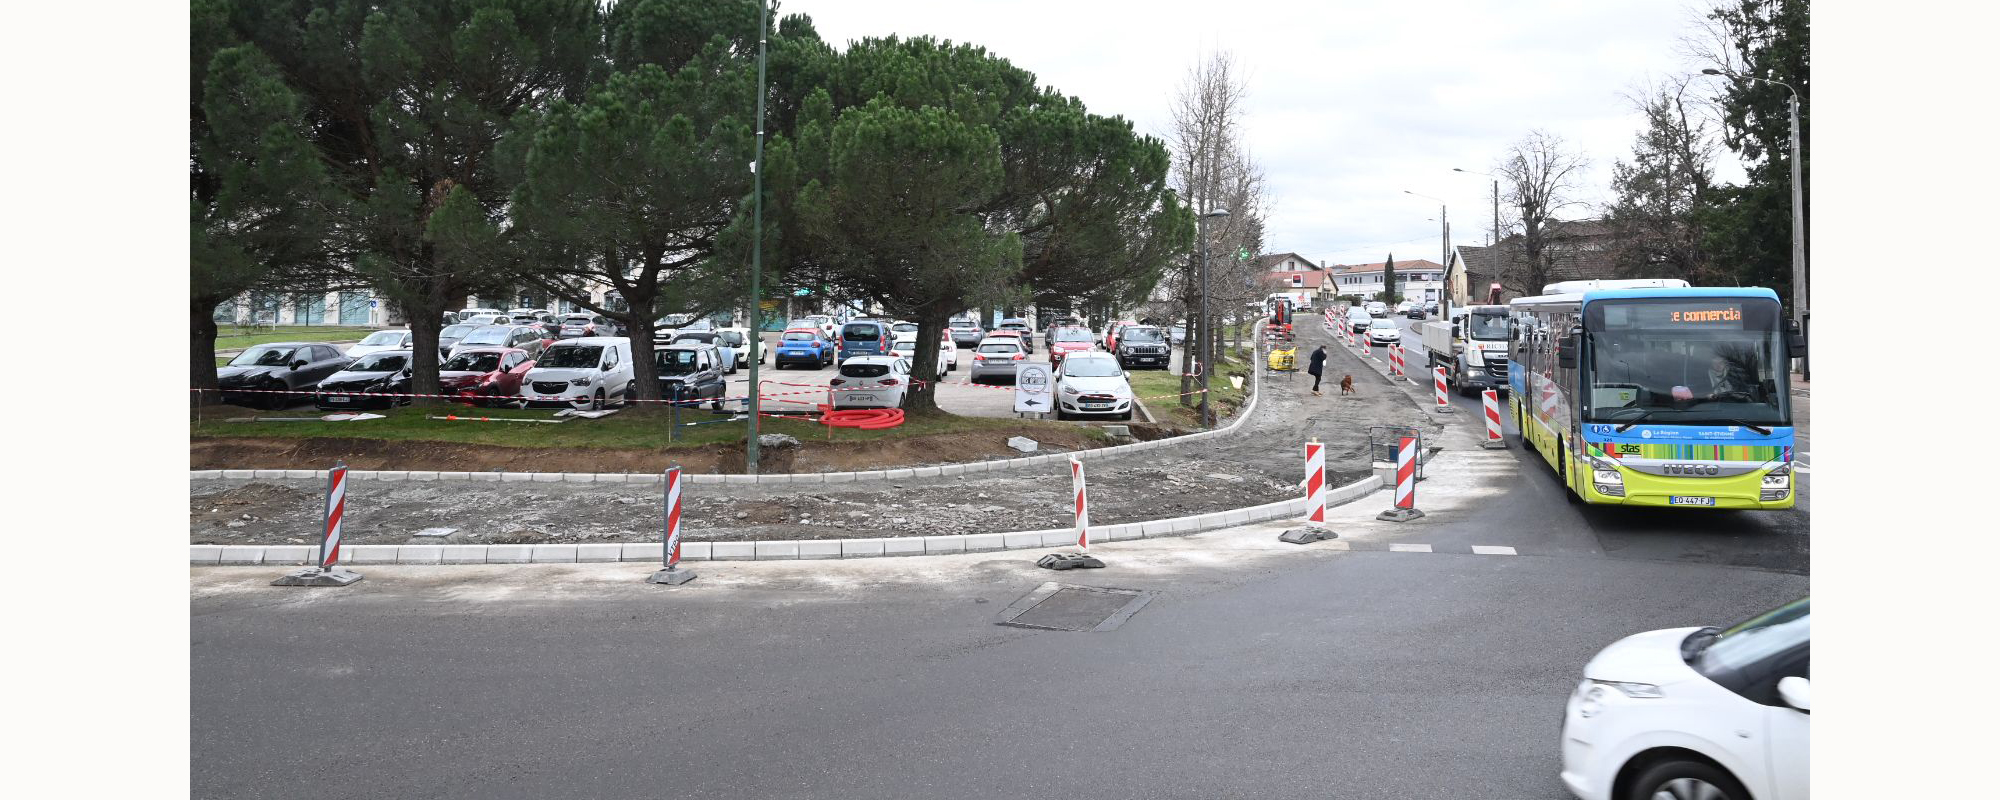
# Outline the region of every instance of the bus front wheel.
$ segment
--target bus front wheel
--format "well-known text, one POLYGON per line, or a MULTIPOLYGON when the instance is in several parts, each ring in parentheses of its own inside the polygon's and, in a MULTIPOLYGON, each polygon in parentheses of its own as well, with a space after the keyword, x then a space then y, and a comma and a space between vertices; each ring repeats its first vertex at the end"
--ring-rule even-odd
POLYGON ((1556 453, 1559 477, 1564 485, 1566 501, 1573 505, 1582 503, 1582 499, 1576 487, 1572 481, 1568 467, 1570 459, 1563 439, 1559 436, 1556 440, 1556 453))

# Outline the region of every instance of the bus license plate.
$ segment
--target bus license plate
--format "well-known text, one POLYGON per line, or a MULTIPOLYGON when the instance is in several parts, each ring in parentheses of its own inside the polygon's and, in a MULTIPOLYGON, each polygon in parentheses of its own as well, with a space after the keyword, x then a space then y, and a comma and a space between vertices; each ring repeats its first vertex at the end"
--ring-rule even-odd
POLYGON ((1715 498, 1711 497, 1685 496, 1670 496, 1669 501, 1669 505, 1715 506, 1715 498))

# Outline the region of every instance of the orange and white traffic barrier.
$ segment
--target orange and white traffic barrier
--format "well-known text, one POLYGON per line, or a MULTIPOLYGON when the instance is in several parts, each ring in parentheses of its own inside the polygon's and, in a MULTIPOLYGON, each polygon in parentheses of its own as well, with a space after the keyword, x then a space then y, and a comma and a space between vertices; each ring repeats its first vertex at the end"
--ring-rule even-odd
POLYGON ((338 567, 343 524, 348 470, 343 461, 328 471, 329 485, 322 530, 322 537, 316 566, 293 571, 273 581, 272 585, 287 586, 344 586, 360 580, 361 574, 338 567))
POLYGON ((1415 507, 1415 472, 1418 455, 1418 439, 1413 436, 1401 436, 1397 452, 1393 508, 1378 514, 1377 519, 1393 521, 1405 521, 1423 516, 1423 512, 1415 507))
POLYGON ((1324 445, 1315 440, 1305 444, 1306 478, 1307 524, 1315 528, 1326 528, 1326 491, 1324 445))
POLYGON ((1452 410, 1448 398, 1448 384, 1446 368, 1440 366, 1433 369, 1435 402, 1434 410, 1442 412, 1452 410))
POLYGON ((1403 376, 1403 346, 1399 343, 1391 346, 1389 351, 1390 365, 1390 371, 1392 376, 1403 376))
POLYGON ((1487 436, 1481 447, 1488 449, 1502 449, 1506 448, 1502 427, 1502 421, 1497 390, 1488 389, 1482 392, 1482 403, 1486 424, 1487 436))
POLYGON ((1087 496, 1084 468, 1080 461, 1072 456, 1071 461, 1075 518, 1074 523, 1078 537, 1077 544, 1081 551, 1087 554, 1089 549, 1087 496))
POLYGON ((677 586, 693 580, 697 575, 692 571, 679 569, 681 534, 682 502, 682 469, 678 466, 672 466, 665 472, 665 493, 663 509, 663 568, 655 572, 646 580, 650 583, 677 586))

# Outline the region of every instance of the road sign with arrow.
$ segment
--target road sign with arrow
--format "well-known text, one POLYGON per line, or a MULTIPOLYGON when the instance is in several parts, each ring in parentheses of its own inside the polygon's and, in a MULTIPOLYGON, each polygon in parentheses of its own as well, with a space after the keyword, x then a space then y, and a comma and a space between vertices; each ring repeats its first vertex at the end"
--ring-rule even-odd
POLYGON ((1049 366, 1040 364, 1023 364, 1017 368, 1015 400, 1015 411, 1023 413, 1047 413, 1052 410, 1051 403, 1049 366))

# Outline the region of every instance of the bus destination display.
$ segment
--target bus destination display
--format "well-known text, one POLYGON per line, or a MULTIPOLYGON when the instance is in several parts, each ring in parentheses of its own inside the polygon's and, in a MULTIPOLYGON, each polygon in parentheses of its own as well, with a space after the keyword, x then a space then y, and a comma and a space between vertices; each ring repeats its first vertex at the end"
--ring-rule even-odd
POLYGON ((1604 325, 1607 330, 1638 328, 1643 329, 1701 329, 1742 330, 1743 312, 1742 303, 1717 300, 1704 300, 1691 302, 1613 304, 1605 308, 1604 325))

